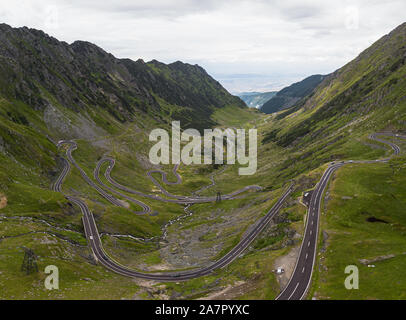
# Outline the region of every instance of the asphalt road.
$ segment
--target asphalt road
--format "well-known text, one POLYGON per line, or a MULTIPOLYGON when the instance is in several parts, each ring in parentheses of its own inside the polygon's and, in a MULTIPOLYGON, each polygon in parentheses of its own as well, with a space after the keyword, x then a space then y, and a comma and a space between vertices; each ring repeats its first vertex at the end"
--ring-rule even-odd
POLYGON ((90 179, 82 168, 77 164, 72 155, 72 151, 76 150, 77 149, 77 145, 74 141, 66 140, 67 141, 63 140, 58 143, 58 147, 59 146, 63 144, 67 144, 70 146, 69 147, 66 153, 68 159, 70 163, 74 165, 79 171, 83 179, 93 188, 103 197, 110 202, 118 206, 126 208, 126 206, 120 201, 111 195, 106 192, 96 184, 90 179))
POLYGON ((64 163, 64 165, 63 170, 58 178, 52 187, 52 190, 58 192, 62 192, 61 187, 63 181, 65 177, 66 177, 70 170, 70 164, 66 159, 62 158, 62 160, 64 163))
MULTIPOLYGON (((345 164, 354 163, 370 163, 385 162, 389 161, 391 157, 385 159, 362 161, 345 161, 331 164, 326 170, 318 183, 312 193, 311 199, 308 208, 306 225, 304 235, 299 254, 294 271, 287 285, 278 296, 275 300, 300 300, 305 298, 310 285, 317 252, 317 246, 322 197, 331 177, 334 172, 345 164)), ((389 133, 377 133, 369 136, 370 139, 389 145, 394 150, 393 155, 399 155, 400 149, 396 144, 378 138, 378 136, 390 136, 400 138, 406 138, 406 137, 389 133)))
MULTIPOLYGON (((185 196, 174 195, 166 190, 152 175, 154 173, 161 173, 164 182, 168 184, 166 173, 159 170, 148 171, 147 175, 154 184, 160 189, 163 194, 172 199, 163 198, 157 195, 146 194, 132 189, 122 185, 116 181, 111 176, 111 172, 115 165, 115 160, 111 158, 105 158, 100 160, 97 164, 94 172, 94 176, 98 183, 107 189, 122 196, 123 195, 116 190, 111 188, 104 184, 100 178, 100 173, 101 167, 104 163, 108 163, 108 166, 105 172, 105 176, 108 182, 116 188, 123 191, 140 196, 156 200, 181 204, 207 203, 216 201, 216 196, 207 197, 185 196)), ((221 195, 221 200, 228 200, 235 199, 236 196, 249 190, 259 191, 263 189, 259 186, 253 185, 251 186, 247 186, 229 194, 221 195)), ((177 182, 170 182, 169 184, 178 184, 182 181, 177 172, 178 165, 174 165, 173 173, 177 176, 177 182)))
MULTIPOLYGON (((141 278, 159 281, 180 281, 200 277, 211 273, 215 270, 226 266, 236 259, 254 240, 279 211, 285 200, 293 190, 293 183, 287 189, 267 214, 257 222, 253 228, 245 234, 239 243, 224 256, 209 266, 202 268, 179 272, 163 273, 145 273, 129 269, 115 261, 105 253, 93 215, 84 201, 75 197, 67 196, 67 199, 79 206, 83 214, 83 221, 86 237, 96 259, 104 266, 110 270, 124 276, 141 278)), ((277 300, 298 300, 304 298, 310 285, 317 251, 317 241, 319 225, 320 207, 322 200, 322 196, 330 178, 335 171, 344 165, 350 163, 366 163, 387 162, 390 158, 380 160, 358 161, 344 161, 330 164, 312 193, 309 206, 305 231, 299 255, 294 272, 288 284, 282 292, 278 295, 277 300)), ((158 196, 144 194, 121 185, 114 181, 110 175, 112 169, 115 163, 113 159, 103 159, 97 165, 94 175, 98 182, 113 192, 119 192, 102 183, 99 177, 100 167, 105 161, 110 163, 105 175, 109 182, 117 188, 128 192, 154 199, 158 196)), ((70 153, 77 148, 73 141, 61 141, 60 144, 68 143, 70 147, 67 151, 68 160, 81 172, 82 177, 104 197, 112 203, 117 200, 95 184, 77 164, 70 153)), ((216 197, 198 198, 183 196, 168 195, 174 197, 180 197, 176 199, 157 199, 164 201, 172 201, 185 204, 208 200, 216 197)), ((395 144, 378 138, 378 136, 391 136, 399 138, 406 138, 406 137, 388 133, 372 134, 371 139, 390 145, 394 151, 394 155, 399 154, 400 148, 395 144)), ((56 191, 61 191, 61 185, 69 170, 69 162, 66 161, 65 167, 52 188, 56 191)), ((173 173, 177 176, 177 180, 174 184, 182 182, 176 171, 177 167, 175 165, 173 173)), ((161 173, 164 183, 168 182, 165 175, 161 173)), ((243 192, 242 189, 228 196, 243 192)))
MULTIPOLYGON (((289 186, 281 197, 265 216, 258 221, 253 228, 244 235, 239 243, 224 256, 209 266, 202 268, 179 272, 157 273, 146 273, 133 270, 126 267, 120 264, 107 255, 103 248, 99 233, 92 213, 86 203, 78 197, 66 196, 68 200, 80 207, 83 217, 83 222, 86 238, 97 261, 110 270, 124 276, 148 279, 159 281, 178 281, 191 279, 210 274, 215 270, 227 266, 239 256, 250 245, 266 226, 270 221, 279 211, 285 200, 293 190, 293 184, 289 186)), ((57 146, 68 143, 69 147, 66 153, 69 162, 65 160, 65 165, 61 174, 57 179, 53 186, 53 190, 61 192, 61 186, 63 181, 70 169, 69 161, 79 170, 82 176, 87 183, 98 191, 101 195, 115 205, 118 200, 106 192, 95 184, 80 167, 75 161, 71 154, 77 147, 76 143, 72 141, 60 141, 57 146)), ((182 197, 182 200, 174 200, 181 204, 188 203, 215 201, 215 197, 197 198, 182 197)), ((99 162, 95 170, 94 174, 98 182, 111 191, 118 193, 122 196, 131 201, 130 198, 103 184, 99 177, 99 173, 102 162, 99 162)), ((235 195, 250 189, 261 189, 257 186, 248 186, 231 194, 235 195)), ((177 175, 177 166, 174 166, 174 172, 177 177, 176 184, 181 182, 180 176, 177 175)), ((167 182, 166 175, 162 174, 163 182, 167 182)), ((227 195, 228 199, 232 199, 232 195, 227 195)), ((112 162, 109 167, 111 170, 114 162, 112 162)), ((122 206, 122 202, 118 202, 117 205, 122 206)), ((149 197, 152 195, 143 195, 149 197)), ((157 197, 152 196, 154 200, 157 197)))
POLYGON ((234 248, 221 258, 212 264, 206 267, 198 269, 180 272, 162 273, 144 273, 133 270, 121 265, 113 260, 104 252, 95 221, 92 214, 86 204, 81 201, 76 201, 79 199, 70 199, 81 208, 83 215, 83 220, 86 236, 93 252, 99 263, 112 271, 125 276, 161 281, 178 281, 191 279, 210 274, 215 270, 227 266, 239 256, 252 242, 256 237, 265 227, 276 213, 278 212, 286 198, 292 190, 292 187, 289 187, 275 205, 264 218, 262 218, 259 222, 234 248))
MULTIPOLYGON (((83 215, 83 222, 86 238, 97 261, 110 270, 124 276, 140 278, 161 281, 178 281, 191 279, 210 274, 216 269, 223 268, 228 265, 238 257, 250 245, 266 226, 270 221, 279 211, 285 200, 293 190, 293 185, 290 185, 278 201, 264 217, 260 219, 252 229, 244 235, 239 243, 224 256, 212 264, 203 268, 179 272, 157 273, 144 273, 130 269, 120 264, 107 255, 103 248, 97 227, 92 213, 84 201, 76 197, 68 196, 66 198, 73 203, 79 206, 83 215)), ((66 161, 66 165, 53 187, 55 191, 60 191, 63 180, 69 171, 69 163, 66 161)))

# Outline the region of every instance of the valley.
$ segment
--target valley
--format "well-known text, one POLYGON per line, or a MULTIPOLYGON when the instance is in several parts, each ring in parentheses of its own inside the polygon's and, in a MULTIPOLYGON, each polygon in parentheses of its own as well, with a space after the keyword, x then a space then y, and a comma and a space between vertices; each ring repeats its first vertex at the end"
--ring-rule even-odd
POLYGON ((68 45, 34 29, 0 26, 0 242, 0 299, 207 299, 390 299, 401 296, 406 282, 402 274, 404 255, 405 156, 406 144, 405 54, 406 28, 404 23, 336 72, 322 78, 313 89, 287 107, 269 115, 246 107, 240 99, 231 95, 201 67, 177 62, 167 65, 154 60, 149 62, 118 59, 95 45, 82 41, 68 45), (147 137, 153 129, 160 128, 170 131, 172 120, 180 121, 182 129, 233 128, 256 129, 258 133, 257 172, 253 175, 239 175, 240 164, 152 164, 147 156, 152 144, 147 137), (276 271, 282 258, 292 253, 297 262, 286 288, 280 287, 276 271), (59 290, 47 291, 43 285, 45 265, 57 265, 61 274, 59 290), (344 268, 353 264, 360 266, 360 290, 346 290, 344 268), (25 247, 35 251, 38 273, 25 274, 21 270, 25 247), (308 208, 302 200, 306 192, 312 192, 308 208))

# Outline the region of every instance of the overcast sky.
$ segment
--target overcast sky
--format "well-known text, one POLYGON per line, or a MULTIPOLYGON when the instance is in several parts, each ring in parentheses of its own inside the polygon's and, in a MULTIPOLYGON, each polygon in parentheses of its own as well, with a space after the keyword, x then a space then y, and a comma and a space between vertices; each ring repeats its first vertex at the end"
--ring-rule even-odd
POLYGON ((178 60, 202 66, 232 92, 277 90, 286 85, 312 74, 332 72, 357 56, 361 51, 405 21, 406 0, 355 0, 350 1, 326 0, 250 0, 118 0, 114 1, 88 0, 54 0, 18 1, 0 0, 0 21, 16 27, 25 26, 40 29, 57 38, 70 43, 78 39, 93 42, 118 57, 149 60, 155 59, 168 63, 178 60))

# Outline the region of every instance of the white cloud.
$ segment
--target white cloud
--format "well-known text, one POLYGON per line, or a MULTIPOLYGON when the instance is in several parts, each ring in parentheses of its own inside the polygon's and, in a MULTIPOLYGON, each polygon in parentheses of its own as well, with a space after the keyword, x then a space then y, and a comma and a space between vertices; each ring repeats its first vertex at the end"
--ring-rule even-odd
POLYGON ((238 0, 209 1, 191 0, 135 0, 108 1, 88 0, 54 1, 48 0, 30 1, 18 0, 13 2, 0 0, 0 21, 15 26, 26 26, 41 29, 61 40, 72 42, 78 39, 91 41, 117 56, 148 60, 155 59, 165 62, 180 60, 191 63, 198 63, 214 75, 219 75, 226 87, 233 91, 245 91, 249 89, 272 89, 279 83, 294 81, 311 74, 332 72, 353 58, 379 38, 403 22, 406 5, 404 0, 380 1, 376 0, 336 1, 314 0, 310 1, 290 0, 258 1, 238 0), (234 74, 261 74, 254 80, 235 79, 234 74))

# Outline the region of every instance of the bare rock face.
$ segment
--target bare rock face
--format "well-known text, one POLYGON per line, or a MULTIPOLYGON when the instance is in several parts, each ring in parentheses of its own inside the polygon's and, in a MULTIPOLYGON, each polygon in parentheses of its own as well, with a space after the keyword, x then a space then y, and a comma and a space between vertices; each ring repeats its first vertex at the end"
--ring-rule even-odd
POLYGON ((91 140, 103 135, 107 135, 105 131, 96 125, 92 119, 81 114, 78 114, 75 118, 76 121, 74 122, 68 117, 55 107, 49 104, 44 111, 43 119, 47 126, 50 131, 56 131, 60 133, 64 137, 70 139, 79 138, 84 139, 91 140))

